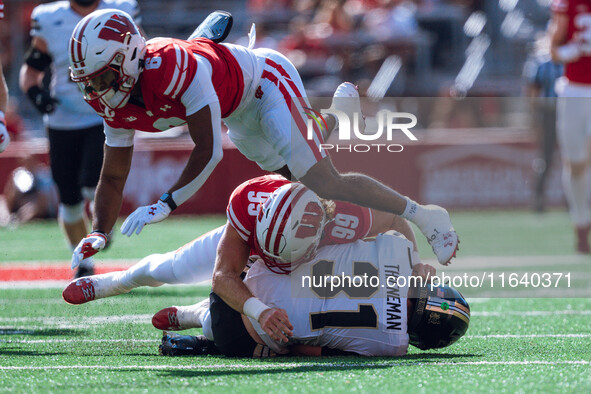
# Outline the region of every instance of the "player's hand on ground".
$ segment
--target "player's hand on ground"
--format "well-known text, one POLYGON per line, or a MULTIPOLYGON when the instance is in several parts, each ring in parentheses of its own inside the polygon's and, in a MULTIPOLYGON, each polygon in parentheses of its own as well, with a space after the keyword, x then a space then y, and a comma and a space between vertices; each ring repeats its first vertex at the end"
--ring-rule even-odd
POLYGON ((293 335, 293 327, 289 320, 288 316, 285 310, 277 308, 269 308, 262 312, 258 321, 265 332, 274 340, 280 342, 288 342, 289 337, 293 335))
POLYGON ((6 127, 4 122, 2 121, 5 120, 1 117, 1 113, 0 116, 0 153, 4 151, 10 142, 10 138, 6 127))
POLYGON ((83 260, 90 257, 94 255, 104 248, 107 243, 107 235, 97 232, 92 232, 82 239, 78 245, 74 250, 72 257, 71 266, 72 269, 76 269, 83 260))
POLYGON ((160 222, 170 215, 171 209, 168 204, 160 200, 155 204, 138 208, 131 214, 127 218, 123 223, 121 227, 121 233, 130 237, 133 233, 138 234, 142 231, 143 227, 147 224, 160 222))
POLYGON ((423 278, 424 280, 429 281, 432 277, 436 275, 436 269, 432 266, 427 264, 419 263, 413 267, 412 275, 415 276, 419 276, 423 278))

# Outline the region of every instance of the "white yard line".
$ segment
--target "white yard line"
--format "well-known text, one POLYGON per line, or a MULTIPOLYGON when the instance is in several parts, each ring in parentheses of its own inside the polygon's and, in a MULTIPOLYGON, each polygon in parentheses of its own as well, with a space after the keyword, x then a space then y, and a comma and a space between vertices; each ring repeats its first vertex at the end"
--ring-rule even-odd
POLYGON ((534 311, 471 311, 471 317, 492 317, 515 316, 542 316, 565 315, 591 315, 591 310, 574 310, 569 309, 565 310, 556 310, 534 311))
POLYGON ((558 361, 531 360, 527 361, 494 361, 422 362, 363 363, 283 363, 261 364, 224 364, 202 365, 138 365, 116 366, 94 365, 70 365, 28 366, 0 366, 0 370, 6 370, 10 371, 19 370, 50 370, 73 369, 112 370, 142 369, 143 370, 214 370, 218 369, 241 370, 254 370, 301 368, 340 368, 363 367, 371 368, 376 367, 424 366, 451 366, 474 365, 546 365, 550 366, 563 365, 581 365, 591 367, 591 362, 587 360, 566 360, 558 361))
MULTIPOLYGON (((48 326, 64 328, 87 328, 92 325, 101 325, 122 323, 129 324, 146 324, 151 322, 153 314, 127 314, 125 315, 99 316, 79 316, 57 317, 53 316, 49 317, 0 317, 0 324, 18 324, 37 323, 37 326, 48 326)), ((515 316, 525 316, 529 317, 563 315, 586 316, 591 315, 591 310, 572 310, 567 310, 526 311, 475 311, 471 313, 471 317, 492 317, 515 316)), ((18 327, 21 329, 32 329, 32 326, 18 327)))
MULTIPOLYGON (((125 339, 118 338, 120 339, 50 339, 28 340, 0 340, 0 344, 4 343, 25 344, 74 343, 133 343, 159 343, 160 338, 142 339, 135 338, 125 339)), ((506 339, 510 338, 515 339, 546 338, 591 338, 591 334, 579 334, 575 333, 573 334, 501 334, 479 335, 467 335, 463 338, 470 339, 506 339)))

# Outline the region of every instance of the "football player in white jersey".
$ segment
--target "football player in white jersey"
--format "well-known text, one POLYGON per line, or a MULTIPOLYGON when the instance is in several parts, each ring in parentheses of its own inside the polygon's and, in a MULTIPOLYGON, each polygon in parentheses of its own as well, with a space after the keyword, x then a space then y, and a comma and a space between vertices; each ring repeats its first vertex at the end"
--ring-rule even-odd
MULTIPOLYGON (((111 8, 120 9, 138 18, 138 8, 136 0, 64 0, 38 5, 31 14, 31 30, 32 42, 20 72, 20 86, 43 116, 48 135, 50 147, 49 152, 53 179, 58 186, 60 201, 58 218, 69 246, 73 249, 88 232, 88 221, 84 210, 86 202, 93 201, 103 159, 104 133, 101 119, 84 101, 76 84, 69 79, 68 43, 75 26, 83 17, 98 9, 111 8), (51 74, 51 82, 49 88, 43 86, 43 80, 49 70, 51 74)), ((81 265, 77 272, 76 277, 92 274, 92 260, 88 260, 81 265)))
POLYGON ((259 357, 277 354, 317 355, 352 354, 368 356, 405 356, 409 344, 424 349, 438 348, 450 345, 465 334, 469 324, 470 312, 469 305, 459 292, 447 286, 430 286, 427 281, 412 283, 411 275, 425 279, 436 272, 434 268, 418 262, 412 253, 413 244, 398 234, 392 232, 379 235, 374 241, 359 241, 349 244, 324 246, 311 262, 299 266, 290 276, 272 273, 260 259, 249 269, 244 282, 256 297, 287 315, 294 326, 278 328, 274 339, 256 321, 233 310, 212 292, 209 309, 195 314, 195 318, 202 321, 205 337, 180 336, 165 332, 160 350, 164 355, 199 354, 220 354, 242 357, 259 357), (286 333, 290 334, 287 341, 277 339, 286 333))
MULTIPOLYGON (((0 65, 0 153, 4 151, 10 142, 10 138, 6 126, 4 113, 7 109, 8 101, 8 90, 7 85, 5 80, 1 62, 0 65)), ((0 21, 4 16, 4 6, 2 0, 0 0, 0 21)))

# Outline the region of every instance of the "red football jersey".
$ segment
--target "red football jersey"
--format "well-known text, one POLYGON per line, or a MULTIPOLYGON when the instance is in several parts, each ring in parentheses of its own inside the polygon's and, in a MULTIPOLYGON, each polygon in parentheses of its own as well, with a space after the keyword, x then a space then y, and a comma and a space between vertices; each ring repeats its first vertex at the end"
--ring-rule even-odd
MULTIPOLYGON (((279 175, 268 175, 251 179, 238 186, 231 195, 227 210, 228 221, 240 235, 256 253, 257 248, 255 240, 256 236, 255 227, 259 207, 275 190, 290 182, 279 175)), ((340 244, 353 242, 366 237, 370 230, 372 223, 371 209, 336 200, 335 213, 335 218, 325 226, 324 233, 320 245, 340 244)))
MULTIPOLYGON (((591 1, 587 0, 553 0, 552 5, 552 11, 559 14, 565 14, 568 18, 567 41, 571 41, 576 34, 591 28, 591 1)), ((587 55, 582 57, 577 61, 565 64, 565 75, 569 81, 578 83, 591 84, 591 56, 587 55)))
POLYGON ((145 107, 129 102, 123 107, 115 110, 105 107, 97 100, 89 102, 98 114, 103 117, 108 125, 114 128, 134 129, 149 132, 160 132, 186 123, 186 110, 180 99, 195 77, 198 65, 194 55, 201 55, 209 61, 212 67, 212 83, 220 103, 222 117, 228 117, 239 105, 244 89, 244 83, 242 71, 236 59, 226 47, 203 38, 199 38, 189 41, 170 38, 157 38, 147 42, 145 57, 145 68, 138 79, 145 107))

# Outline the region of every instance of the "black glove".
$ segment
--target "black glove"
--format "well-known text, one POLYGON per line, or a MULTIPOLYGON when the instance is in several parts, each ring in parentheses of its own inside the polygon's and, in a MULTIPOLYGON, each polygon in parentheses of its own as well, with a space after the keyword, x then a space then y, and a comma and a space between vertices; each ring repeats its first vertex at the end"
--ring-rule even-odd
POLYGON ((51 96, 49 90, 40 88, 40 87, 35 85, 28 89, 27 94, 30 99, 38 110, 43 114, 47 114, 55 111, 56 105, 60 102, 51 96))

